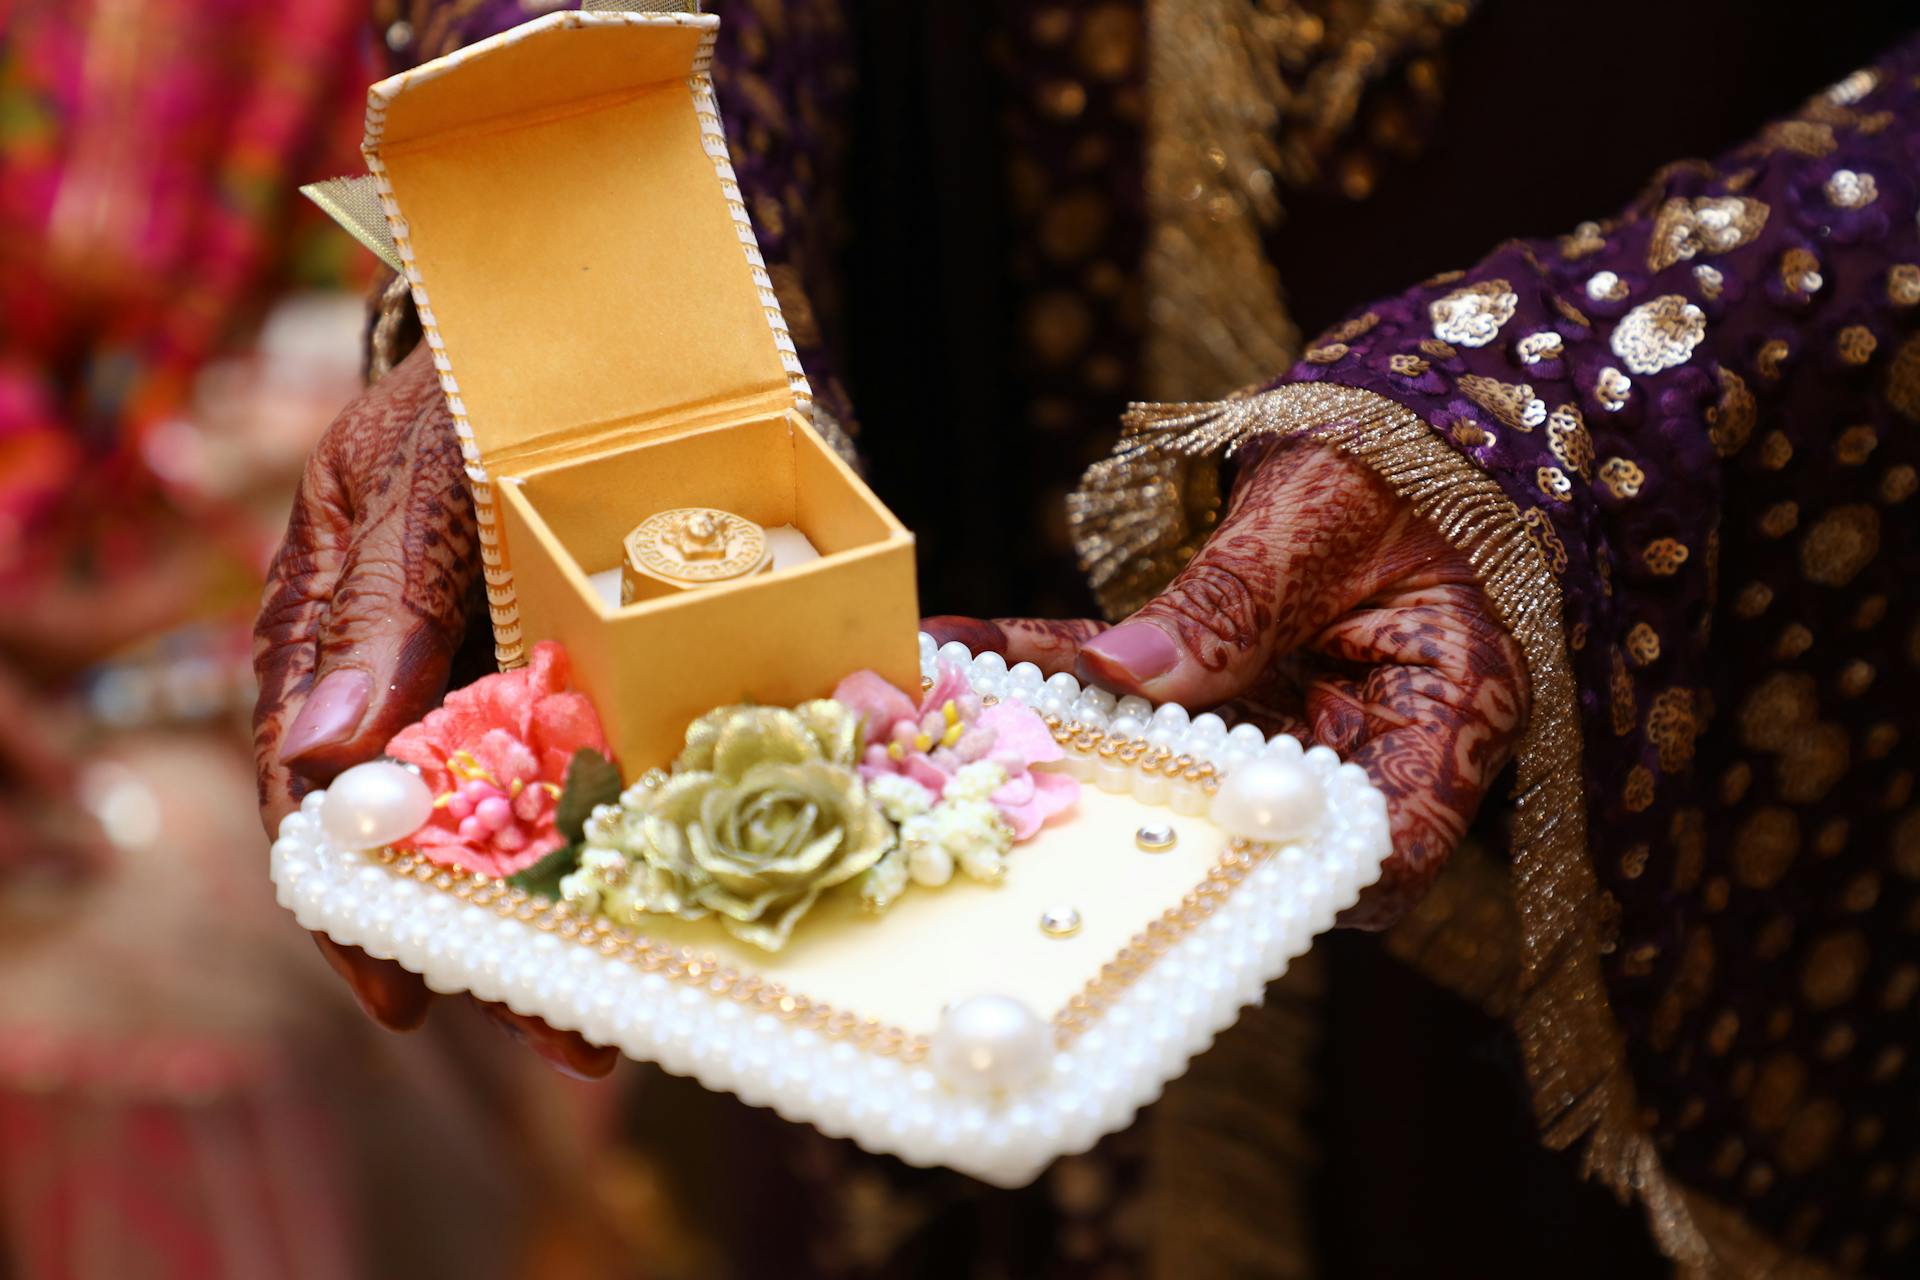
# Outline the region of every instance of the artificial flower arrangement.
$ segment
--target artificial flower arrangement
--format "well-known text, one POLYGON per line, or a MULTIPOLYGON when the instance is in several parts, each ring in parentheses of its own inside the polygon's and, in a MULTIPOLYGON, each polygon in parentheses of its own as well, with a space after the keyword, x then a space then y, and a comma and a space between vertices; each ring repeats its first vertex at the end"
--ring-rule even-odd
POLYGON ((434 796, 430 818, 394 845, 441 865, 503 878, 540 896, 561 898, 577 911, 631 926, 652 915, 715 920, 733 936, 768 951, 779 951, 823 893, 856 892, 869 911, 885 911, 912 885, 939 887, 958 874, 991 884, 1004 878, 1008 850, 1075 803, 1080 783, 1049 768, 1065 755, 1044 721, 1023 703, 982 699, 956 666, 943 666, 918 701, 868 670, 846 677, 829 696, 789 708, 743 705, 714 710, 687 727, 685 748, 669 769, 652 769, 625 790, 590 700, 568 687, 568 663, 560 645, 542 642, 525 668, 483 677, 391 740, 388 755, 415 768, 434 796))

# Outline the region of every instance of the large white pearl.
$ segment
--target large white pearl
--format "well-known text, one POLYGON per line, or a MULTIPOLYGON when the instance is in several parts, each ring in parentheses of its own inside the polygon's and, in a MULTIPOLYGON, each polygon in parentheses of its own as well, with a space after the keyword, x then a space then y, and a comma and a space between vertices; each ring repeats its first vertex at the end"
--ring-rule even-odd
POLYGON ((1047 1070, 1054 1051, 1049 1025, 1024 1003, 1009 996, 985 995, 968 999, 947 1009, 930 1040, 928 1061, 935 1074, 950 1087, 966 1093, 982 1094, 1015 1088, 1033 1081, 1047 1070))
POLYGON ((1215 824, 1234 836, 1266 842, 1295 840, 1310 834, 1325 813, 1326 801, 1323 787, 1301 761, 1268 757, 1241 764, 1222 781, 1212 803, 1211 816, 1215 824))
POLYGON ((427 822, 432 813, 434 798, 426 782, 400 765, 385 761, 375 761, 351 767, 336 777, 328 787, 320 815, 321 825, 336 847, 353 850, 378 848, 412 834, 427 822))

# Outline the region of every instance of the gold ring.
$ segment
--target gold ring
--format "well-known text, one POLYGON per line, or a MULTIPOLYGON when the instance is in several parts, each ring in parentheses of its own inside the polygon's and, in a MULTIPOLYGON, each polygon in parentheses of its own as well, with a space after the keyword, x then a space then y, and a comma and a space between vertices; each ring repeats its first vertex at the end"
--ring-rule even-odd
POLYGON ((623 539, 622 605, 681 591, 696 589, 767 572, 773 563, 764 528, 738 515, 714 508, 682 508, 659 512, 638 525, 623 539))

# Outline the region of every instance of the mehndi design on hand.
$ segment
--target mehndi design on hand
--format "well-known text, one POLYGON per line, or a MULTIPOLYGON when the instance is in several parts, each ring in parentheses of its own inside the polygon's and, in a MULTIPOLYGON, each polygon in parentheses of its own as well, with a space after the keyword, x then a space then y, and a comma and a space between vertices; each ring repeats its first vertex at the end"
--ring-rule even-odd
POLYGON ((1395 851, 1377 883, 1342 920, 1351 926, 1383 928, 1404 913, 1441 868, 1520 739, 1530 702, 1522 650, 1495 617, 1468 560, 1362 465, 1312 444, 1274 444, 1246 453, 1229 510, 1211 540, 1159 597, 1115 628, 1091 623, 933 618, 924 625, 940 640, 957 639, 1051 671, 1070 670, 1114 690, 1199 709, 1223 705, 1241 717, 1323 742, 1366 769, 1389 801, 1395 851))

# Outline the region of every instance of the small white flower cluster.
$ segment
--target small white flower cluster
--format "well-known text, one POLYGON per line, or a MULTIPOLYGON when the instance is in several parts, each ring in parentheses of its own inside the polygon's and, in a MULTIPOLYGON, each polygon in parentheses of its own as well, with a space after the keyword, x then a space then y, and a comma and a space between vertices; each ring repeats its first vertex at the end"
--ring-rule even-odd
POLYGON ((861 886, 863 901, 870 910, 883 910, 901 895, 910 881, 932 888, 947 884, 958 869, 972 879, 994 884, 1005 876, 1005 856, 1013 843, 1013 832, 989 799, 1008 780, 1005 768, 987 760, 963 765, 948 781, 940 797, 904 775, 881 775, 868 784, 869 793, 901 831, 898 846, 864 875, 861 886))
POLYGON ((562 899, 581 914, 600 914, 617 923, 634 924, 647 910, 646 902, 658 899, 635 876, 647 876, 647 868, 626 852, 637 841, 646 796, 666 780, 664 771, 651 771, 620 795, 618 803, 597 805, 583 826, 584 844, 577 869, 558 881, 562 899))

